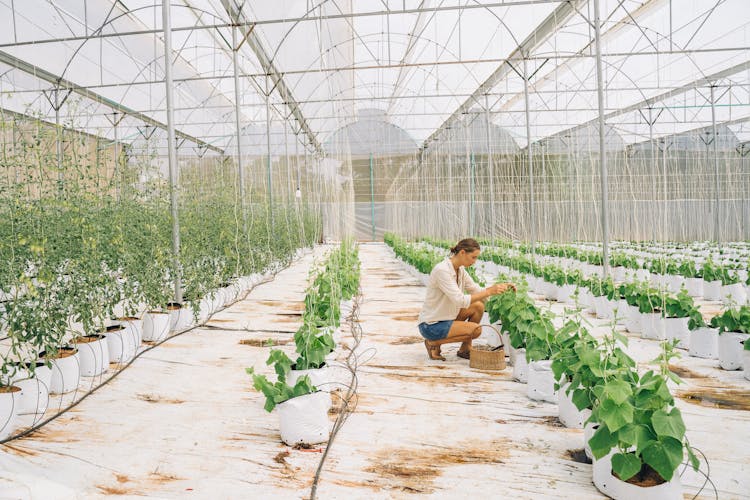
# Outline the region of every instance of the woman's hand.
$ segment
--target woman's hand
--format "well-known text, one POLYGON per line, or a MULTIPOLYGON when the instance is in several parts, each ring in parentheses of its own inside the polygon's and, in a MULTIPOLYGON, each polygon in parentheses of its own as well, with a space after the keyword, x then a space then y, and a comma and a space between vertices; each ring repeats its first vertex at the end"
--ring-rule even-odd
POLYGON ((501 294, 511 289, 514 291, 516 291, 515 285, 511 283, 499 283, 486 288, 490 295, 496 295, 501 294))

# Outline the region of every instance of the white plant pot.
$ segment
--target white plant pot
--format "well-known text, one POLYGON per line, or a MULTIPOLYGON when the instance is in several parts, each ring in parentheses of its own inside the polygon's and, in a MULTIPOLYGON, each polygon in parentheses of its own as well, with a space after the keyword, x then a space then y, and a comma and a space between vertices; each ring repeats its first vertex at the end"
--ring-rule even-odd
POLYGON ((612 276, 614 281, 616 281, 620 282, 625 280, 626 278, 626 274, 627 270, 625 267, 621 266, 617 266, 617 267, 612 268, 612 276))
POLYGON ((572 299, 576 289, 576 285, 566 284, 559 288, 557 296, 557 301, 568 304, 573 304, 574 300, 572 299))
POLYGON ((129 361, 135 353, 134 336, 127 326, 120 324, 107 327, 106 337, 109 356, 109 362, 114 363, 123 363, 129 361))
POLYGON ((73 344, 77 347, 79 352, 80 370, 81 376, 90 377, 96 376, 105 372, 109 365, 109 354, 107 338, 104 334, 96 336, 88 336, 81 338, 79 337, 73 340, 73 344), (76 342, 76 339, 84 340, 88 340, 93 338, 96 340, 76 342))
POLYGON ((293 386, 297 383, 298 379, 306 375, 310 378, 311 384, 321 391, 331 392, 332 378, 330 367, 327 364, 318 369, 298 370, 291 369, 287 379, 287 385, 293 386))
POLYGON ((646 269, 636 269, 635 274, 636 280, 641 281, 645 281, 649 280, 650 276, 650 272, 646 269))
POLYGON ((677 347, 683 349, 689 349, 689 331, 688 326, 689 318, 685 317, 685 318, 664 318, 665 332, 665 336, 667 340, 671 340, 675 339, 679 341, 677 347))
POLYGON ((687 278, 685 281, 687 293, 692 297, 703 297, 704 291, 704 280, 701 278, 687 278))
POLYGON ((689 333, 689 355, 696 357, 710 359, 718 359, 718 328, 701 327, 689 333))
POLYGON ((744 378, 748 380, 750 380, 750 350, 745 349, 744 348, 742 352, 743 364, 744 378))
POLYGON ((558 399, 557 391, 554 390, 555 381, 553 373, 551 369, 551 363, 550 359, 531 362, 528 367, 528 375, 527 398, 538 401, 544 401, 552 403, 557 403, 558 399))
POLYGON ((596 317, 600 319, 609 319, 612 315, 612 310, 610 302, 606 296, 598 296, 594 298, 594 304, 596 312, 596 317))
POLYGON ((326 442, 329 437, 329 422, 327 413, 331 403, 330 393, 319 391, 314 393, 293 398, 277 405, 280 423, 280 432, 282 441, 286 444, 292 446, 298 443, 313 444, 326 442))
POLYGON ((680 290, 684 282, 684 278, 681 276, 670 275, 668 279, 668 288, 671 292, 676 293, 680 290))
POLYGON ((664 319, 661 315, 661 313, 641 313, 641 327, 642 325, 641 337, 645 339, 660 340, 664 340, 666 337, 664 319))
POLYGON ((52 375, 50 381, 50 385, 49 394, 63 394, 72 391, 78 387, 80 380, 81 373, 80 368, 79 353, 76 348, 75 353, 65 357, 49 359, 52 365, 52 375))
POLYGON ((126 335, 130 340, 133 346, 134 355, 136 353, 141 343, 143 335, 143 320, 135 317, 122 317, 124 318, 118 318, 118 323, 125 327, 126 331, 126 335))
POLYGON ((743 343, 750 335, 736 332, 724 332, 718 336, 718 357, 721 368, 725 370, 737 370, 742 368, 743 359, 742 358, 744 348, 743 343))
POLYGON ((667 286, 668 280, 668 276, 659 274, 651 274, 649 279, 652 285, 657 288, 663 288, 667 286))
POLYGON ((558 289, 556 285, 552 283, 545 282, 544 290, 544 294, 547 299, 551 301, 557 300, 558 293, 558 289))
POLYGON ((22 390, 17 402, 17 415, 44 413, 48 407, 49 401, 49 392, 52 374, 52 370, 42 362, 37 362, 33 376, 27 367, 18 370, 10 382, 22 390))
POLYGON ((725 305, 733 304, 739 306, 745 305, 747 298, 745 287, 742 283, 736 283, 734 284, 722 286, 721 292, 722 300, 725 305))
POLYGON ((703 298, 708 301, 716 301, 721 300, 721 290, 722 284, 721 280, 717 280, 709 282, 704 280, 703 293, 703 298))
POLYGON ((641 318, 641 314, 637 306, 628 306, 628 313, 627 318, 625 323, 625 327, 629 332, 634 333, 642 333, 641 318))
MULTIPOLYGON (((501 330, 501 336, 505 352, 508 357, 508 365, 513 365, 513 361, 511 358, 511 352, 512 348, 510 342, 510 338, 508 333, 501 330)), ((497 329, 500 329, 499 325, 497 329)))
POLYGON ((0 392, 0 440, 7 438, 16 430, 16 421, 18 413, 18 403, 21 396, 22 389, 16 386, 11 386, 4 388, 7 392, 0 392))
POLYGON ((149 341, 158 342, 166 338, 170 331, 170 316, 168 313, 151 311, 144 314, 143 323, 143 341, 149 341))
POLYGON ((522 383, 527 383, 528 379, 528 364, 526 358, 526 351, 524 347, 520 349, 514 349, 513 368, 513 379, 514 379, 522 383))
POLYGON ((619 479, 612 474, 611 458, 615 452, 611 453, 593 462, 593 482, 599 491, 615 500, 679 500, 683 498, 679 474, 675 473, 671 481, 654 486, 643 487, 628 483, 619 479))
POLYGON ((614 302, 609 302, 612 306, 612 313, 614 317, 616 317, 618 325, 625 325, 629 315, 629 305, 625 299, 619 299, 614 302))
POLYGON ((558 392, 558 401, 559 419, 567 428, 583 429, 584 423, 589 417, 592 411, 588 409, 580 410, 573 404, 571 395, 566 394, 566 392, 571 383, 567 382, 563 384, 558 392))

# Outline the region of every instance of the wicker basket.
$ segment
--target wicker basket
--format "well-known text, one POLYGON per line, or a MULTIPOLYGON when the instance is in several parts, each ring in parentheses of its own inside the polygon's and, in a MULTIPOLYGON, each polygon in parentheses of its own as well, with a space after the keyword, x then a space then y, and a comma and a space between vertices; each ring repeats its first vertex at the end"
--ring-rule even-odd
POLYGON ((499 346, 492 348, 488 346, 476 346, 472 345, 470 352, 470 360, 469 367, 482 370, 502 370, 506 368, 504 347, 501 336, 494 325, 481 325, 491 327, 498 336, 499 346))

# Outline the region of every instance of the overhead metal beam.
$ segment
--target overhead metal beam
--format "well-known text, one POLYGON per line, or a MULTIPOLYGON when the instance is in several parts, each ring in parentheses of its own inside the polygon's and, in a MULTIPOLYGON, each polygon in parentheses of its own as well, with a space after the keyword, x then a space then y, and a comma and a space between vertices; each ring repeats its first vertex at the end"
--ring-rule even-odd
MULTIPOLYGON (((263 47, 256 31, 252 30, 246 38, 246 42, 255 55, 263 70, 273 83, 273 87, 277 90, 283 101, 297 122, 300 129, 304 132, 307 137, 309 142, 316 152, 323 154, 323 148, 302 113, 298 103, 295 99, 292 93, 263 47)), ((242 9, 237 9, 234 0, 220 0, 231 19, 238 23, 249 23, 242 9)))
MULTIPOLYGON (((171 32, 205 30, 213 30, 225 28, 262 25, 287 24, 325 20, 344 19, 351 19, 363 17, 374 17, 390 15, 409 15, 430 12, 443 12, 461 10, 486 9, 554 3, 558 3, 563 0, 510 0, 501 2, 441 6, 428 8, 422 7, 407 9, 393 9, 363 12, 357 12, 323 15, 259 20, 240 23, 223 23, 207 24, 199 26, 182 26, 172 28, 171 32)), ((84 41, 94 39, 117 38, 125 36, 150 35, 162 33, 162 29, 146 29, 109 33, 97 32, 84 35, 21 41, 0 44, 0 48, 4 48, 74 41, 84 41)))
MULTIPOLYGON (((746 70, 750 69, 750 61, 746 61, 713 74, 702 77, 684 85, 642 100, 620 109, 611 112, 604 115, 604 120, 606 121, 618 116, 641 109, 652 107, 654 104, 674 96, 682 94, 699 87, 712 86, 714 82, 746 70)), ((552 135, 538 140, 546 140, 572 133, 598 123, 599 117, 567 129, 558 132, 552 135)))
POLYGON ((430 142, 440 136, 443 131, 454 123, 477 102, 482 95, 490 92, 494 85, 512 71, 513 67, 507 60, 520 60, 527 56, 536 48, 568 21, 589 0, 571 0, 560 5, 542 21, 506 59, 459 107, 454 113, 423 142, 424 149, 430 142))
MULTIPOLYGON (((29 63, 3 51, 0 51, 0 63, 6 64, 49 83, 53 84, 56 88, 69 90, 77 94, 133 117, 145 123, 162 129, 167 130, 167 125, 144 114, 129 108, 117 102, 102 96, 88 89, 56 75, 48 71, 29 63)), ((221 149, 195 137, 176 130, 176 136, 194 142, 197 146, 202 146, 222 154, 225 152, 221 149)))

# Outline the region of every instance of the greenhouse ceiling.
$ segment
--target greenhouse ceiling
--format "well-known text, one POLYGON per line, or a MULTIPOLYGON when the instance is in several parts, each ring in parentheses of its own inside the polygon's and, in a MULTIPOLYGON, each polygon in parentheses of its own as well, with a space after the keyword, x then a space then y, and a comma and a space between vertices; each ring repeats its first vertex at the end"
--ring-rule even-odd
MULTIPOLYGON (((749 140, 750 86, 750 3, 746 0, 599 0, 602 106, 598 101, 595 0, 513 0, 486 2, 467 0, 337 0, 307 1, 172 0, 170 8, 174 88, 174 125, 178 135, 198 149, 231 153, 238 130, 283 131, 308 150, 323 153, 323 145, 335 132, 357 121, 362 110, 382 110, 387 121, 405 130, 422 148, 445 138, 452 126, 470 111, 488 111, 490 121, 508 131, 521 147, 553 136, 564 137, 595 124, 600 112, 627 144, 711 126, 713 122, 729 125, 741 141, 749 140)), ((162 1, 0 0, 0 107, 112 139, 116 126, 121 140, 137 140, 146 126, 167 127, 162 1)))

